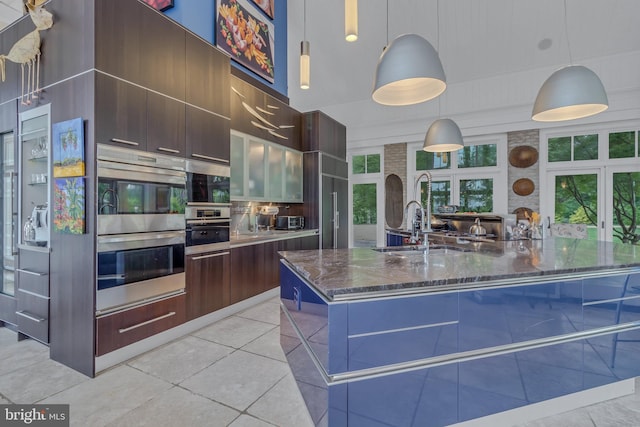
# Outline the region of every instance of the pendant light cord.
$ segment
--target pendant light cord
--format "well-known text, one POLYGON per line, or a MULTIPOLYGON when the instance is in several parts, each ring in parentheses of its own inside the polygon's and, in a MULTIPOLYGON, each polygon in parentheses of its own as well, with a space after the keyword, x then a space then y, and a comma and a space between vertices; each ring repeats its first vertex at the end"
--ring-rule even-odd
POLYGON ((389 44, 389 1, 387 0, 386 3, 386 7, 387 11, 386 16, 386 45, 384 46, 388 46, 389 44))
MULTIPOLYGON (((439 35, 440 27, 440 15, 439 0, 437 0, 436 5, 436 18, 437 16, 436 27, 437 31, 436 36, 436 51, 439 57, 440 55, 439 49, 440 33, 439 35)), ((438 105, 437 118, 440 119, 441 117, 441 96, 439 96, 438 99, 438 105)))
POLYGON ((573 65, 572 53, 571 49, 571 45, 569 37, 568 28, 567 6, 567 0, 564 0, 564 23, 565 35, 567 42, 569 57, 569 65, 573 65))
POLYGON ((306 41, 306 0, 304 0, 303 7, 303 40, 306 41))

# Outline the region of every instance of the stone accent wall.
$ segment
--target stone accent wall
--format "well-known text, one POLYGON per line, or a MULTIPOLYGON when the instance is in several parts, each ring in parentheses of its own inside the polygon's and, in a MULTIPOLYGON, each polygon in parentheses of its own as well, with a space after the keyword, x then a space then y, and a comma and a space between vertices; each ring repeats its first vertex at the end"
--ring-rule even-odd
MULTIPOLYGON (((519 168, 512 166, 508 161, 508 209, 510 213, 520 207, 529 208, 536 212, 540 211, 539 167, 540 160, 534 164, 526 168, 519 168), (535 185, 535 189, 529 196, 520 196, 513 191, 513 183, 522 178, 529 178, 535 185)), ((508 153, 517 146, 531 146, 540 152, 539 129, 530 130, 510 132, 507 133, 508 147, 508 153)))
MULTIPOLYGON (((390 144, 384 145, 384 174, 385 180, 391 174, 395 174, 399 176, 402 181, 403 187, 403 206, 407 203, 406 199, 407 179, 406 173, 407 169, 407 143, 397 143, 395 144, 390 144)), ((385 195, 385 201, 386 199, 386 193, 385 195)))

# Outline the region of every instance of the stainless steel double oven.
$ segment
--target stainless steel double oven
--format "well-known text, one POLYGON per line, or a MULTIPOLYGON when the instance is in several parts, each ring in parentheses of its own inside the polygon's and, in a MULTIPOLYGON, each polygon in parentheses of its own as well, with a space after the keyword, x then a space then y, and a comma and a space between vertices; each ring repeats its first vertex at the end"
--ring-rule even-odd
POLYGON ((186 161, 187 180, 187 207, 185 212, 186 224, 186 251, 187 255, 230 249, 230 168, 226 166, 190 160, 186 161))
POLYGON ((103 314, 159 298, 183 293, 185 288, 185 210, 187 198, 185 160, 177 157, 153 154, 135 150, 98 144, 97 235, 97 293, 96 308, 97 314, 103 314))

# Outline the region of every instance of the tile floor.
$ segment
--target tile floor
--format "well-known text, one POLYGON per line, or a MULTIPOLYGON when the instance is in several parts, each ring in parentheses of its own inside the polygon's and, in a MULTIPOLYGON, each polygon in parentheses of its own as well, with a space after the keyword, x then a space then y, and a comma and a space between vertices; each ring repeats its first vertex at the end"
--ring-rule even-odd
MULTIPOLYGON (((15 332, 0 327, 0 403, 70 403, 71 426, 160 426, 303 427, 313 425, 279 344, 279 315, 278 298, 273 298, 103 372, 91 379, 49 359, 47 347, 31 340, 17 342, 15 332)), ((640 425, 640 384, 639 393, 528 423, 520 427, 614 427, 640 425)))

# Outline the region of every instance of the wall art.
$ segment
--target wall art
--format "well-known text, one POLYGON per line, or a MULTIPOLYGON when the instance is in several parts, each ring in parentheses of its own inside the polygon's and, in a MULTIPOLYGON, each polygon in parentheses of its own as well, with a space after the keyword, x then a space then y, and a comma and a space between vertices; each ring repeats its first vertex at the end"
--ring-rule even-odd
POLYGON ((253 0, 254 3, 261 9, 272 19, 274 18, 274 8, 275 0, 253 0))
POLYGON ((164 11, 174 6, 174 1, 172 0, 141 0, 145 3, 160 11, 164 11))
POLYGON ((259 11, 246 0, 216 0, 216 42, 217 46, 230 54, 233 59, 269 82, 274 83, 274 51, 275 47, 274 38, 274 24, 267 20, 263 19, 259 11))
POLYGON ((80 177, 71 177, 69 178, 58 178, 54 180, 54 196, 53 231, 62 234, 83 234, 85 231, 85 185, 84 178, 80 177))
POLYGON ((84 130, 82 117, 70 120, 53 124, 52 129, 52 133, 53 143, 52 147, 53 153, 53 177, 63 177, 84 176, 85 172, 84 153, 84 130))

